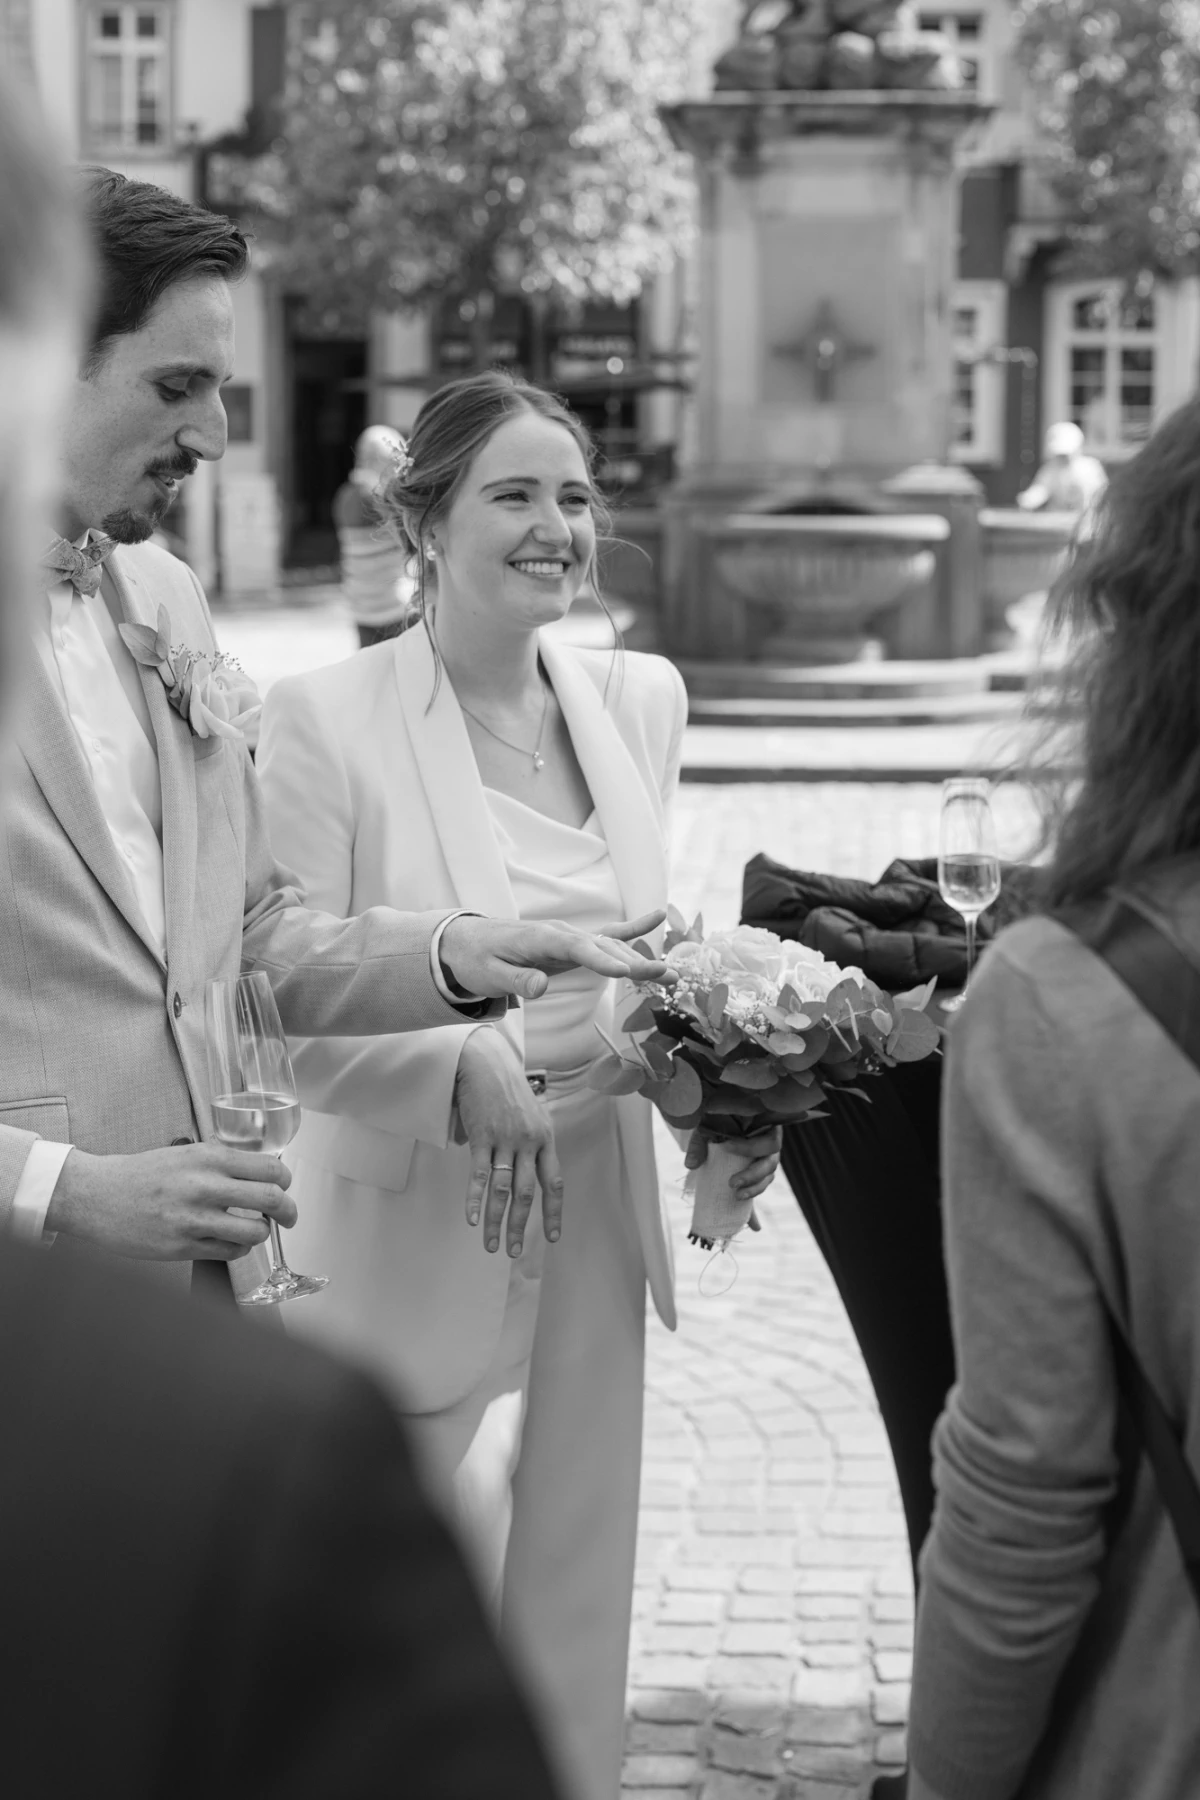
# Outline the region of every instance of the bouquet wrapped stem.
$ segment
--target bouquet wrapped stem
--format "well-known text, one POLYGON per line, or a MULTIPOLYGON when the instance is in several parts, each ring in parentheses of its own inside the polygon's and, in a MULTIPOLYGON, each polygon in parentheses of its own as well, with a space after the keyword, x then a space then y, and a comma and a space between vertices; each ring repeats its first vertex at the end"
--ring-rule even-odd
POLYGON ((754 1198, 741 1195, 732 1185, 733 1180, 746 1166, 745 1159, 730 1148, 727 1141, 719 1139, 708 1143, 705 1161, 690 1172, 684 1189, 693 1197, 693 1210, 688 1235, 690 1241, 705 1249, 725 1249, 729 1243, 748 1223, 754 1208, 754 1198))
POLYGON ((671 908, 664 953, 677 978, 675 986, 652 983, 640 987, 622 1024, 623 1042, 600 1032, 607 1048, 588 1078, 603 1093, 645 1093, 674 1127, 701 1128, 709 1142, 707 1160, 696 1173, 691 1238, 707 1247, 726 1244, 748 1223, 753 1202, 742 1202, 730 1181, 746 1164, 726 1143, 782 1125, 823 1117, 821 1103, 833 1086, 867 1099, 856 1079, 902 1062, 921 1060, 939 1048, 941 1033, 924 1012, 936 984, 891 997, 854 969, 842 969, 812 950, 751 926, 706 936, 700 918, 690 926, 671 908))

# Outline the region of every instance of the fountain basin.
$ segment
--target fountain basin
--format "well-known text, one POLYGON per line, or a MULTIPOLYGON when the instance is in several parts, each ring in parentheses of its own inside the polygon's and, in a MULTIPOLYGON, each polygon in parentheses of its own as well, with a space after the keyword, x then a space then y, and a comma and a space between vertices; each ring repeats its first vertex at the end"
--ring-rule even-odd
POLYGON ((1030 594, 1048 591, 1065 565, 1078 528, 1079 516, 1072 512, 1027 512, 1021 509, 984 508, 980 513, 986 639, 989 650, 1010 647, 1015 636, 1006 616, 1010 607, 1030 594))
POLYGON ((762 515, 741 512, 698 524, 724 602, 746 607, 750 653, 755 660, 807 664, 849 663, 867 651, 871 626, 934 575, 938 548, 950 537, 949 523, 939 515, 897 514, 762 515))

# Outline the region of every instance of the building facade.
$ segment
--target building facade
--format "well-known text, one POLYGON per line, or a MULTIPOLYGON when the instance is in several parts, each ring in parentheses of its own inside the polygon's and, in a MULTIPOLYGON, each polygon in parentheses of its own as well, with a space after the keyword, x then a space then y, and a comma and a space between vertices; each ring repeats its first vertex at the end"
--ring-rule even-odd
MULTIPOLYGON (((1089 449, 1109 464, 1131 454, 1158 420, 1192 391, 1200 358, 1200 281, 1185 280, 1129 296, 1110 283, 1066 281, 1054 272, 1063 226, 1038 169, 1037 148, 1013 50, 1011 8, 1000 0, 918 0, 920 23, 953 37, 972 84, 996 111, 965 157, 955 321, 956 369, 955 459, 976 473, 992 503, 1007 504, 1034 473, 1046 424, 1065 417, 1080 423, 1089 449)), ((221 466, 203 465, 186 487, 175 535, 207 587, 228 592, 273 586, 282 567, 327 564, 336 554, 329 507, 361 428, 377 420, 407 427, 429 386, 464 366, 470 323, 453 300, 426 316, 377 317, 361 338, 322 334, 302 305, 257 269, 235 291, 238 373, 226 393, 231 445, 221 466)), ((288 31, 300 28, 297 8, 238 0, 0 0, 0 60, 34 85, 65 154, 210 202, 213 154, 251 154, 269 139, 271 109, 284 87, 288 31)), ((648 499, 690 455, 691 409, 687 388, 694 329, 690 270, 682 266, 623 309, 598 301, 572 316, 537 311, 516 296, 499 296, 492 332, 497 362, 542 375, 569 397, 600 439, 615 488, 648 499)), ((711 62, 737 29, 740 0, 708 0, 689 78, 695 93, 707 92, 711 62)))
MULTIPOLYGON (((193 199, 203 186, 203 144, 243 130, 257 91, 282 78, 282 8, 256 6, 237 0, 0 0, 0 59, 21 79, 32 81, 52 130, 68 160, 103 165, 193 199)), ((234 289, 238 372, 224 395, 230 422, 230 450, 220 465, 200 464, 166 528, 209 589, 248 588, 273 584, 279 565, 282 533, 277 481, 278 447, 270 443, 270 421, 279 404, 272 371, 273 301, 256 271, 234 289)))
POLYGON ((967 58, 981 97, 997 107, 981 138, 967 153, 962 193, 958 288, 956 294, 956 458, 976 472, 993 504, 1008 504, 1039 464, 1044 428, 1058 419, 1079 424, 1089 451, 1110 466, 1131 456, 1158 422, 1194 391, 1200 366, 1200 281, 1192 278, 1129 294, 1117 282, 1068 280, 1056 270, 1063 242, 1063 219, 1039 170, 1038 145, 1013 47, 1011 8, 1000 0, 940 0, 921 11, 921 24, 947 30, 967 58))

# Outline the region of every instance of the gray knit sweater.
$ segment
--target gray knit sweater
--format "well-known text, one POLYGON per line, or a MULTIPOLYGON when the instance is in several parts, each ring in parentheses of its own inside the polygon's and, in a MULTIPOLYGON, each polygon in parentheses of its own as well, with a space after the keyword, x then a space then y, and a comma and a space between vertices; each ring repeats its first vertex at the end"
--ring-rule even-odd
MULTIPOLYGON (((950 1040, 945 1109, 946 1240, 959 1378, 934 1438, 938 1507, 923 1559, 910 1732, 913 1792, 953 1800, 1190 1800, 1200 1797, 1200 1619, 1151 1476, 1143 1462, 1125 1525, 1107 1555, 1104 1511, 1116 1488, 1115 1395, 1105 1304, 1121 1316, 1162 1402, 1185 1429, 1187 1454, 1200 1471, 1200 1075, 1112 973, 1059 924, 1036 918, 1009 928, 990 949, 950 1040)), ((1200 898, 1170 903, 1178 936, 1200 966, 1200 898)))

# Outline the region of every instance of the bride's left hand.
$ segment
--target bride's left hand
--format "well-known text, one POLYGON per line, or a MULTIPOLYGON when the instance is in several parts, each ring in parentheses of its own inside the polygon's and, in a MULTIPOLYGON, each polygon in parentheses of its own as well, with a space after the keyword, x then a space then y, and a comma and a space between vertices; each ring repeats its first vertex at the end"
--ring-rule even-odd
MULTIPOLYGON (((746 1158, 746 1167, 733 1178, 730 1185, 743 1198, 755 1199, 771 1185, 779 1166, 782 1143, 782 1127, 776 1126, 752 1137, 718 1139, 699 1126, 693 1133, 686 1151, 685 1163, 688 1169, 697 1169, 706 1161, 709 1141, 721 1142, 733 1155, 746 1158)), ((760 1230, 761 1226, 756 1216, 752 1215, 750 1222, 751 1229, 760 1230)))

